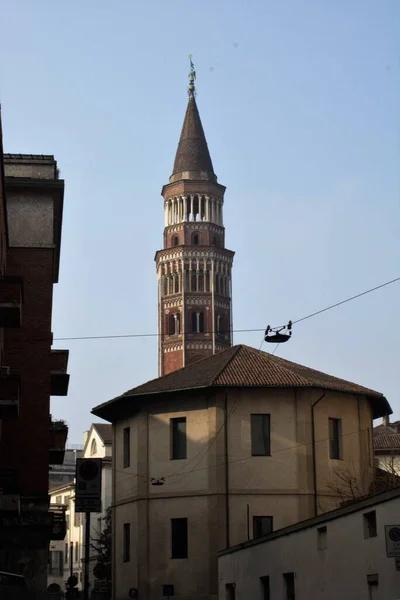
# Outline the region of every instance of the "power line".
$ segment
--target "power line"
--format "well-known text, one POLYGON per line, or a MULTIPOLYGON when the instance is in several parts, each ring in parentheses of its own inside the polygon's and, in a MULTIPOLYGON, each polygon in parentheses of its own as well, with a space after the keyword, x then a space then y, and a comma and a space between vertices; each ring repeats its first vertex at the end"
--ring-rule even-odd
MULTIPOLYGON (((54 338, 54 341, 64 341, 85 340, 108 339, 136 338, 153 337, 161 337, 168 336, 168 334, 152 333, 146 333, 142 334, 131 334, 109 335, 86 336, 66 337, 54 338)), ((294 324, 298 323, 327 311, 361 297, 365 295, 394 283, 400 281, 400 277, 396 278, 360 293, 356 295, 319 310, 292 322, 294 324)), ((240 333, 259 332, 264 331, 265 328, 258 328, 254 329, 238 329, 232 330, 232 333, 240 333)), ((216 333, 213 330, 211 333, 216 333)))

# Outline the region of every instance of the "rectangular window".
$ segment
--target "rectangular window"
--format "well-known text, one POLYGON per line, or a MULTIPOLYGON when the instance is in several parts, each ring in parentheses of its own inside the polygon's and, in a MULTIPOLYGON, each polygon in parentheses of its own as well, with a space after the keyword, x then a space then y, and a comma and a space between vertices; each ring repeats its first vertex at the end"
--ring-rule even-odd
POLYGON ((171 460, 183 459, 187 459, 187 448, 186 425, 186 420, 185 416, 180 418, 173 418, 170 420, 171 432, 171 460))
POLYGON ((82 514, 80 513, 75 512, 74 515, 74 525, 75 527, 79 527, 81 522, 80 515, 82 514))
POLYGON ((289 572, 291 573, 287 573, 283 574, 284 586, 285 594, 284 599, 287 600, 295 600, 295 576, 293 572, 289 572))
POLYGON ((123 431, 123 468, 128 468, 130 465, 130 427, 126 427, 123 431))
POLYGON ((273 531, 273 516, 253 516, 253 538, 258 538, 268 534, 273 531))
POLYGON ((377 537, 377 530, 376 511, 371 511, 363 515, 364 529, 364 539, 368 539, 370 538, 377 537))
POLYGON ((129 562, 130 560, 130 523, 125 523, 123 526, 123 561, 125 562, 129 562))
POLYGON ((62 503, 62 496, 60 495, 58 496, 56 496, 55 502, 57 505, 61 505, 62 503))
POLYGON ((339 460, 342 459, 342 423, 341 419, 329 418, 329 428, 330 450, 330 458, 339 460))
POLYGON ((252 456, 270 456, 270 414, 251 414, 251 448, 252 456))
POLYGON ((78 562, 79 558, 79 547, 78 542, 75 542, 75 561, 78 562))
POLYGON ((65 543, 64 560, 65 564, 68 564, 68 543, 65 543))
POLYGON ((188 558, 188 523, 187 518, 176 518, 171 520, 171 558, 177 559, 180 558, 188 558))
POLYGON ((270 581, 269 576, 264 576, 260 578, 261 592, 261 600, 270 600, 270 581))
POLYGON ((327 549, 327 528, 326 526, 322 526, 317 529, 317 533, 318 539, 317 544, 318 550, 322 551, 327 549))

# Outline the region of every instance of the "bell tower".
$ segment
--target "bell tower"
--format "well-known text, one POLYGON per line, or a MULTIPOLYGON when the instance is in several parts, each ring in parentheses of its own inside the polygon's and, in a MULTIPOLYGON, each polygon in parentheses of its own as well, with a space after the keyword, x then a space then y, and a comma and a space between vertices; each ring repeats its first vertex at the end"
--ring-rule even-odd
POLYGON ((165 220, 163 248, 155 255, 158 283, 159 376, 164 375, 226 349, 232 345, 232 324, 231 275, 234 252, 225 248, 225 230, 223 222, 223 211, 225 187, 217 182, 195 98, 195 72, 192 60, 189 78, 189 99, 171 177, 162 190, 165 220))

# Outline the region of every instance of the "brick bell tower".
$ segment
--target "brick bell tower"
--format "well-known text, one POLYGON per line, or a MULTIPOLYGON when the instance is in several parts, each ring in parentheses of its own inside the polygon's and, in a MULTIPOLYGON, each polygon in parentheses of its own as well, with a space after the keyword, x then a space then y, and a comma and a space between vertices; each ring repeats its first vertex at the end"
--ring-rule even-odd
POLYGON ((192 61, 189 79, 189 99, 171 177, 161 192, 164 199, 165 224, 163 249, 158 251, 155 257, 158 281, 159 376, 164 375, 228 348, 232 345, 232 324, 231 275, 234 252, 225 248, 225 231, 223 223, 223 208, 225 187, 217 182, 195 98, 195 72, 192 61))

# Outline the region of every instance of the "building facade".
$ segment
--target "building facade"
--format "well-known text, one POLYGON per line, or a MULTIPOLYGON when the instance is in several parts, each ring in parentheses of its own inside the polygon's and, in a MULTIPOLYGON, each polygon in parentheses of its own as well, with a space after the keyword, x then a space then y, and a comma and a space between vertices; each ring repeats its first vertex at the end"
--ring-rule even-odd
POLYGON ((225 231, 223 219, 223 211, 225 187, 217 182, 196 102, 194 84, 192 80, 189 89, 189 99, 171 177, 162 190, 165 220, 163 249, 158 251, 155 258, 158 282, 159 375, 163 375, 230 347, 232 343, 232 265, 234 253, 225 248, 225 231))
POLYGON ((385 540, 385 527, 399 524, 400 498, 400 488, 376 495, 323 515, 275 532, 261 539, 252 540, 219 552, 219 600, 267 600, 277 598, 284 600, 333 600, 339 598, 346 600, 397 600, 400 596, 400 572, 396 569, 394 556, 388 558, 385 540))
POLYGON ((50 395, 67 395, 69 376, 67 372, 68 350, 51 350, 52 340, 51 322, 53 287, 58 280, 62 222, 64 183, 58 176, 57 164, 53 156, 5 154, 1 156, 2 204, 0 230, 0 314, 1 340, 0 367, 0 416, 1 422, 0 445, 0 570, 21 574, 25 577, 30 598, 43 599, 46 591, 48 552, 52 531, 53 516, 49 511, 48 484, 49 464, 62 463, 68 430, 65 422, 52 420, 50 413, 50 395))
POLYGON ((65 450, 63 464, 51 464, 49 467, 49 489, 51 492, 54 488, 69 484, 74 482, 76 470, 76 460, 82 456, 83 445, 68 445, 65 450))
POLYGON ((122 600, 130 588, 137 588, 140 599, 155 600, 166 583, 174 586, 174 597, 186 600, 210 600, 218 597, 217 551, 332 509, 342 501, 342 473, 350 472, 361 493, 368 493, 373 478, 372 419, 391 412, 388 403, 381 394, 245 346, 234 347, 138 387, 115 399, 93 409, 93 413, 113 423, 113 546, 114 600, 122 600))
POLYGON ((382 423, 374 428, 373 432, 374 442, 375 458, 376 466, 392 475, 400 476, 400 421, 390 422, 389 416, 385 416, 382 421, 382 423))
MULTIPOLYGON (((75 575, 78 581, 77 589, 82 589, 84 578, 85 519, 84 513, 75 512, 75 484, 74 479, 72 482, 53 488, 50 493, 50 506, 65 508, 67 527, 64 539, 51 541, 48 571, 48 587, 56 583, 63 592, 66 588, 67 580, 70 575, 75 575)), ((94 587, 94 579, 93 568, 97 561, 96 544, 105 526, 104 519, 107 509, 111 505, 112 489, 112 478, 111 463, 112 453, 111 424, 94 423, 88 432, 84 434, 84 443, 82 458, 102 458, 102 492, 101 497, 102 513, 91 513, 90 534, 90 553, 89 582, 92 590, 94 587)))

